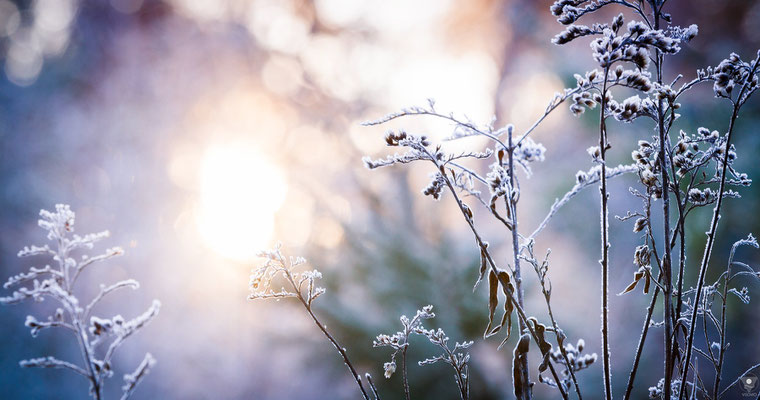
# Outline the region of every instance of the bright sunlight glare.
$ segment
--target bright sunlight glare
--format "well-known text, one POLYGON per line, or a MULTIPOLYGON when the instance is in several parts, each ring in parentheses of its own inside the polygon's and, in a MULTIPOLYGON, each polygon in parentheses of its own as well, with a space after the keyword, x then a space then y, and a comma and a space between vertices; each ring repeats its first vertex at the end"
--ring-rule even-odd
POLYGON ((221 146, 214 146, 207 149, 203 158, 200 171, 200 197, 196 217, 197 227, 206 245, 216 252, 228 259, 243 262, 253 259, 258 251, 267 246, 274 227, 274 216, 284 200, 288 185, 276 166, 261 155, 253 146, 238 143, 221 146))

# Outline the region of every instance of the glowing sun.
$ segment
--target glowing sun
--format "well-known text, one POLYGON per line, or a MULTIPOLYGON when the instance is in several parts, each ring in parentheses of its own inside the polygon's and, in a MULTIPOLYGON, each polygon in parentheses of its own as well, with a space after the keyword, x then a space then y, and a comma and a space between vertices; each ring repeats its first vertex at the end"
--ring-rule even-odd
POLYGON ((237 261, 249 261, 255 257, 256 252, 267 246, 274 228, 274 216, 284 200, 287 189, 286 181, 278 168, 264 157, 251 145, 235 143, 227 145, 208 147, 201 162, 200 175, 200 197, 196 217, 197 227, 206 245, 224 257, 237 261))

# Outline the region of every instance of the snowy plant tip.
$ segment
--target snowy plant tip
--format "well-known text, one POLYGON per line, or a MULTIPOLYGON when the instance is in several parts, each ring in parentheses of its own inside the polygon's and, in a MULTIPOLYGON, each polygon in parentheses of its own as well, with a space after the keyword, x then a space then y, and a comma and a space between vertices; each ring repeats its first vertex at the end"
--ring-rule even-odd
POLYGON ((125 384, 122 387, 124 394, 121 399, 125 399, 130 396, 136 387, 155 365, 157 361, 150 353, 147 352, 143 360, 131 374, 124 374, 123 379, 125 384))
POLYGON ((253 270, 250 276, 249 285, 250 293, 247 299, 277 299, 293 297, 303 299, 309 307, 313 300, 325 293, 325 289, 316 285, 316 281, 322 278, 321 272, 316 269, 299 271, 300 266, 307 264, 307 260, 302 257, 284 257, 281 251, 281 245, 278 243, 273 250, 259 251, 258 256, 264 259, 264 263, 259 267, 253 270), (279 289, 275 285, 279 282, 279 289))

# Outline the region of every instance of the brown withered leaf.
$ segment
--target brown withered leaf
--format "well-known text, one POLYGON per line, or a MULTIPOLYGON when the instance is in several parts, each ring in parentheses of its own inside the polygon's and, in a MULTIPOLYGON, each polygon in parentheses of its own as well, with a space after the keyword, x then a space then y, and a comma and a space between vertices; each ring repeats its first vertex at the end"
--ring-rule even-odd
POLYGON ((543 357, 543 361, 539 366, 539 372, 543 372, 548 368, 550 355, 552 349, 552 345, 546 341, 545 336, 546 326, 538 322, 535 317, 529 317, 529 323, 532 323, 536 341, 543 357))
POLYGON ((484 338, 490 337, 498 331, 500 327, 493 328, 493 320, 496 308, 498 304, 498 280, 497 276, 495 272, 491 271, 489 274, 488 283, 489 281, 489 322, 485 332, 484 333, 484 338))
MULTIPOLYGON (((623 292, 622 292, 617 295, 622 295, 626 293, 630 292, 634 290, 638 283, 645 275, 645 274, 640 268, 634 275, 634 280, 626 288, 623 292)), ((648 291, 648 284, 646 290, 645 292, 648 291)))
POLYGON ((520 338, 513 351, 513 367, 512 365, 514 394, 518 399, 522 393, 527 382, 523 382, 519 367, 521 360, 525 357, 529 350, 530 340, 530 336, 528 333, 524 333, 520 338))
POLYGON ((511 299, 511 294, 514 290, 507 272, 505 271, 501 271, 497 274, 502 286, 502 290, 505 295, 504 313, 499 327, 501 328, 505 326, 507 327, 507 334, 498 347, 500 349, 507 342, 511 335, 511 316, 514 309, 513 303, 511 299))
POLYGON ((648 294, 649 292, 650 285, 651 281, 651 275, 648 273, 646 273, 646 276, 644 290, 644 294, 648 294))
POLYGON ((485 242, 480 249, 480 266, 479 275, 477 280, 473 288, 473 292, 479 284, 483 279, 487 270, 488 263, 487 262, 487 257, 485 248, 489 245, 485 242))
POLYGON ((546 326, 538 322, 534 316, 529 319, 533 324, 535 333, 536 333, 538 345, 540 350, 543 355, 551 351, 552 345, 546 341, 545 336, 546 326))

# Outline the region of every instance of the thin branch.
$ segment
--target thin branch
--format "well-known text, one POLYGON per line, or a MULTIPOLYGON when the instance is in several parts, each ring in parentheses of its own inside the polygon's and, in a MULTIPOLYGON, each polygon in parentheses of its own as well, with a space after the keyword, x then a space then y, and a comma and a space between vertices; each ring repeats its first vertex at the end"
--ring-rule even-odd
POLYGON ((505 150, 508 150, 508 146, 495 135, 484 131, 473 124, 473 123, 461 121, 456 118, 451 114, 447 115, 438 113, 431 106, 431 109, 427 109, 419 107, 414 107, 402 110, 401 112, 390 114, 378 120, 370 121, 362 123, 362 125, 367 126, 379 125, 398 118, 411 115, 426 115, 444 119, 453 122, 458 126, 461 126, 471 131, 486 137, 492 140, 505 150))
POLYGON ((109 249, 104 253, 97 256, 88 258, 77 265, 75 269, 75 273, 70 282, 72 285, 76 281, 78 277, 85 268, 94 263, 102 261, 113 257, 122 255, 124 250, 119 247, 115 247, 110 249, 109 249))
POLYGON ((404 347, 402 351, 401 363, 402 369, 402 379, 405 396, 406 400, 411 400, 410 391, 407 372, 407 358, 408 342, 404 347))
MULTIPOLYGON (((659 97, 657 103, 657 127, 659 135, 660 150, 658 154, 658 161, 661 168, 663 211, 663 247, 664 257, 662 261, 665 289, 663 294, 664 302, 663 308, 664 330, 663 334, 664 338, 665 361, 664 370, 665 385, 663 397, 670 400, 671 387, 670 383, 672 378, 673 366, 672 321, 671 317, 672 309, 672 262, 670 240, 670 216, 669 201, 670 183, 668 165, 666 157, 667 140, 664 123, 664 99, 659 97)), ((662 74, 664 59, 663 52, 657 47, 655 65, 658 83, 662 85, 662 74)), ((654 10, 654 17, 655 29, 659 29, 661 16, 659 10, 654 10)))
POLYGON ((150 353, 147 353, 143 360, 132 374, 126 374, 124 377, 125 385, 122 387, 123 393, 121 400, 127 400, 133 393, 136 387, 149 372, 156 362, 150 353))
POLYGON ((603 359, 605 399, 611 400, 612 398, 609 335, 608 323, 609 313, 608 303, 609 250, 610 245, 608 241, 608 201, 609 195, 607 189, 606 162, 606 151, 608 147, 605 119, 606 108, 607 77, 609 74, 609 66, 604 69, 604 81, 601 96, 600 112, 599 145, 601 156, 600 190, 601 204, 600 219, 601 217, 601 248, 602 258, 600 262, 602 270, 602 329, 601 327, 603 350, 603 359))
MULTIPOLYGON (((518 234, 517 201, 512 194, 513 189, 515 185, 514 152, 515 148, 512 143, 512 129, 508 129, 508 143, 509 147, 508 154, 508 168, 510 193, 504 196, 505 205, 510 211, 512 222, 511 234, 514 266, 513 276, 515 283, 515 287, 517 294, 517 300, 520 307, 524 307, 524 295, 522 285, 522 281, 520 263, 520 254, 518 234)), ((527 357, 520 357, 520 373, 522 376, 521 380, 525 383, 522 387, 522 392, 518 398, 526 400, 532 399, 532 388, 530 382, 529 366, 527 357)), ((520 332, 524 332, 526 323, 519 319, 519 326, 520 332)))
POLYGON ((19 361, 20 367, 29 368, 35 367, 42 368, 62 368, 71 370, 87 378, 89 378, 87 371, 72 363, 58 359, 49 355, 48 357, 37 358, 19 361))
POLYGON ((371 391, 374 397, 374 400, 380 400, 380 397, 371 375, 369 373, 365 373, 365 378, 366 378, 371 391))
POLYGON ((760 363, 758 363, 749 368, 740 375, 730 384, 722 391, 721 391, 719 396, 718 398, 722 397, 729 389, 735 385, 740 382, 743 377, 753 370, 759 367, 760 367, 760 363))
POLYGON ((515 144, 515 146, 519 146, 528 135, 534 131, 546 117, 560 105, 574 94, 582 90, 583 89, 579 87, 573 88, 575 89, 565 91, 563 94, 556 94, 547 107, 543 115, 536 120, 533 125, 526 130, 520 137, 515 144))
POLYGON ((630 398, 634 384, 634 382, 646 339, 652 316, 660 289, 657 285, 653 294, 652 299, 647 309, 647 313, 637 347, 633 365, 629 376, 624 397, 624 400, 628 400, 630 398))
MULTIPOLYGON (((557 199, 552 206, 547 214, 539 225, 528 238, 533 240, 546 227, 550 219, 567 203, 576 195, 585 188, 590 186, 600 181, 600 176, 592 175, 587 180, 575 184, 572 189, 565 194, 561 199, 557 199)), ((628 173, 639 171, 635 164, 630 165, 621 165, 615 168, 606 170, 606 175, 608 179, 628 173)))
POLYGON ((83 318, 85 321, 90 314, 95 305, 103 298, 108 294, 112 292, 121 288, 131 288, 136 291, 139 287, 139 283, 135 280, 129 279, 118 282, 107 287, 104 285, 100 285, 100 291, 96 297, 86 306, 83 316, 83 318))

